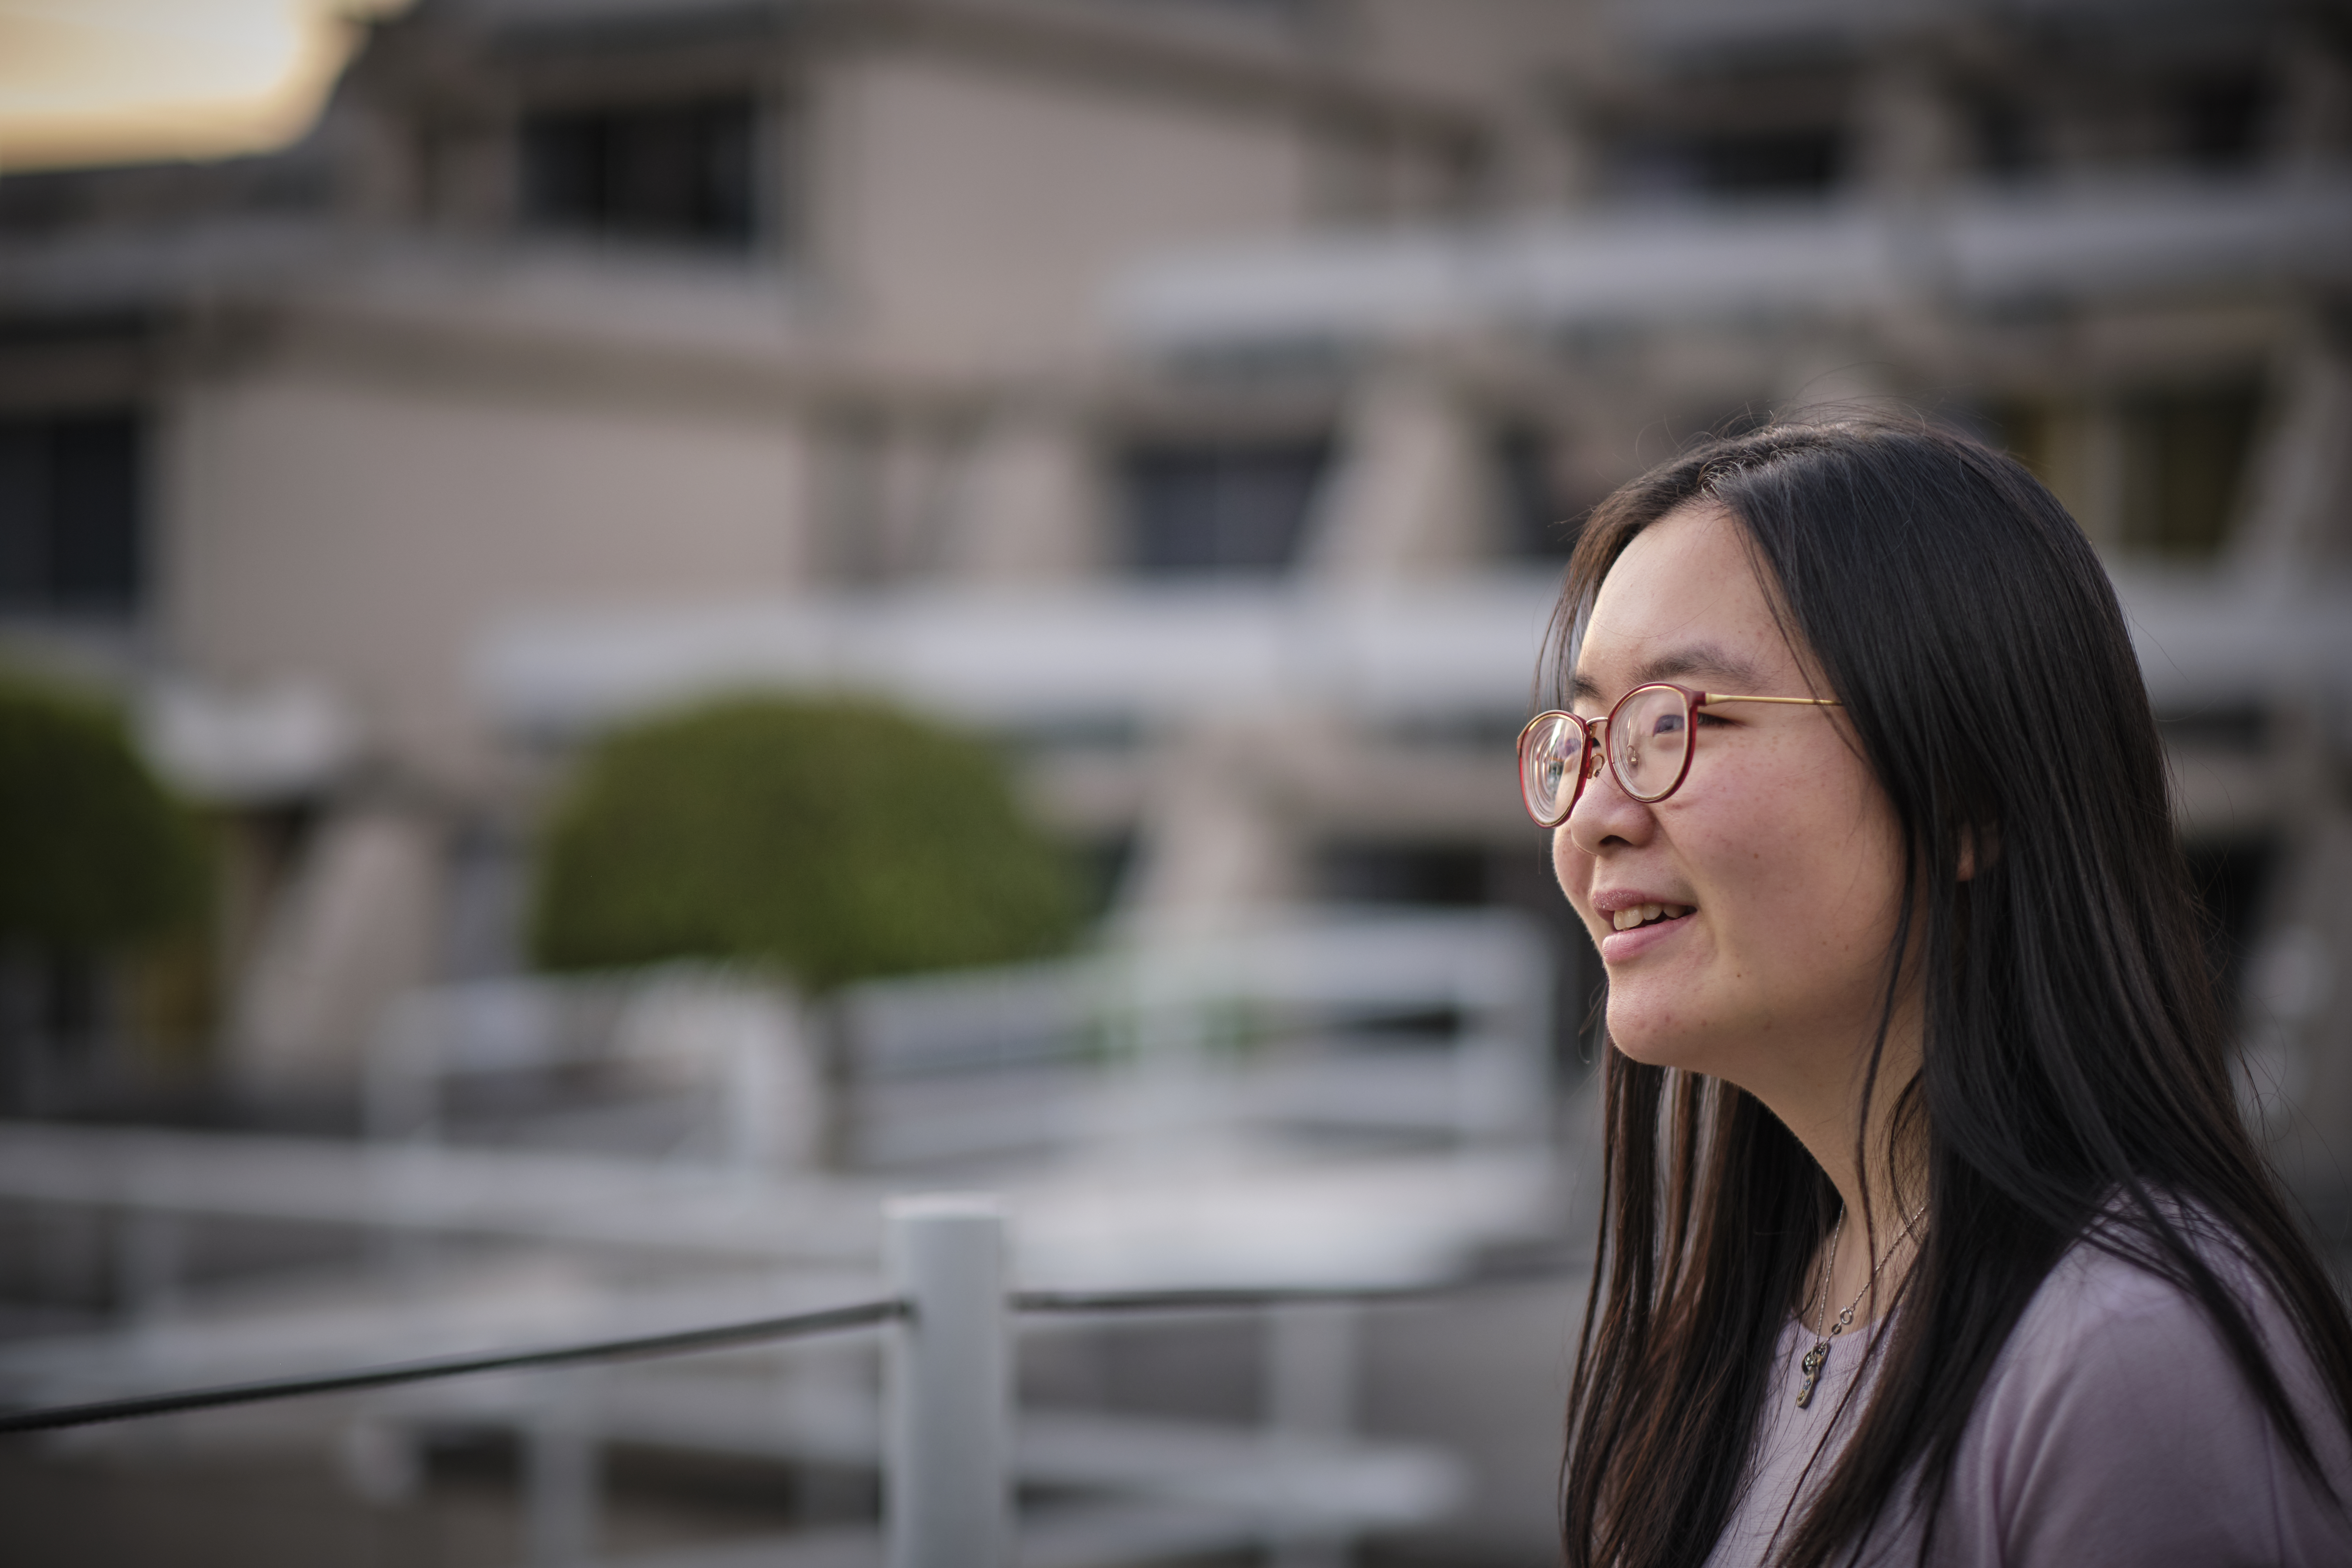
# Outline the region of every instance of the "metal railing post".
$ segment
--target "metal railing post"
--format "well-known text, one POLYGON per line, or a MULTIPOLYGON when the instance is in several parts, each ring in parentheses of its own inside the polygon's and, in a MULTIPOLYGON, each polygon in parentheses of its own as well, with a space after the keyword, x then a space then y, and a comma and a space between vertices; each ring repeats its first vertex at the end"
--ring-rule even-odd
POLYGON ((588 1368, 560 1368, 540 1374, 538 1402, 528 1431, 525 1472, 525 1532, 529 1568, 584 1568, 595 1552, 602 1477, 601 1445, 594 1420, 595 1373, 588 1368))
POLYGON ((889 1335, 886 1355, 885 1568, 1009 1568, 1011 1558, 1009 1440, 1011 1421, 1011 1344, 1007 1314, 1003 1214, 995 1198, 979 1194, 941 1194, 893 1199, 886 1207, 886 1249, 893 1289, 911 1310, 889 1335))

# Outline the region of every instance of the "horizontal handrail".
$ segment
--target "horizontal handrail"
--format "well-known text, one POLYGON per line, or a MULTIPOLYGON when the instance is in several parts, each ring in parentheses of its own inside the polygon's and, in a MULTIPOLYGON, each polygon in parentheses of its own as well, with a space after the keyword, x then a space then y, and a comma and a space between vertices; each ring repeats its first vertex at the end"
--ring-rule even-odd
MULTIPOLYGON (((476 1373, 634 1359, 784 1341, 871 1326, 910 1315, 904 1300, 882 1299, 804 1312, 711 1326, 525 1351, 455 1355, 375 1367, 264 1380, 79 1404, 0 1412, 0 1435, 58 1429, 322 1394, 355 1391, 476 1373)), ((1497 1286, 1566 1277, 1576 1267, 1571 1261, 1546 1258, 1524 1267, 1499 1268, 1438 1282, 1402 1285, 1170 1289, 1119 1291, 1027 1290, 1011 1293, 1006 1304, 1018 1314, 1062 1315, 1252 1310, 1294 1305, 1354 1302, 1369 1304, 1433 1298, 1497 1286)))
POLYGON ((1577 1261, 1546 1257, 1525 1265, 1486 1268, 1476 1273, 1437 1281, 1403 1284, 1335 1286, 1180 1288, 1120 1291, 1028 1290, 1013 1293, 1009 1300, 1014 1312, 1034 1314, 1103 1314, 1261 1310, 1284 1306, 1347 1303, 1374 1304, 1431 1299, 1512 1284, 1565 1278, 1582 1266, 1577 1261))
POLYGON ((877 1324, 907 1315, 907 1304, 894 1298, 735 1323, 527 1351, 457 1355, 347 1371, 266 1380, 89 1403, 0 1413, 0 1434, 48 1430, 305 1395, 373 1388, 486 1372, 548 1367, 702 1351, 739 1344, 793 1339, 877 1324))

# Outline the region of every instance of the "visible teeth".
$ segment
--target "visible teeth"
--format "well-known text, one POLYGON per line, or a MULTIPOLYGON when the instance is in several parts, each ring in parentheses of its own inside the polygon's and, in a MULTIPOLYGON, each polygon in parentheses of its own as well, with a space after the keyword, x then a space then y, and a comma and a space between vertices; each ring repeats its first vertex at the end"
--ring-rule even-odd
POLYGON ((1691 906, 1656 903, 1645 903, 1614 911, 1612 916, 1612 928, 1617 931, 1630 930, 1663 917, 1670 919, 1679 918, 1691 912, 1691 906))

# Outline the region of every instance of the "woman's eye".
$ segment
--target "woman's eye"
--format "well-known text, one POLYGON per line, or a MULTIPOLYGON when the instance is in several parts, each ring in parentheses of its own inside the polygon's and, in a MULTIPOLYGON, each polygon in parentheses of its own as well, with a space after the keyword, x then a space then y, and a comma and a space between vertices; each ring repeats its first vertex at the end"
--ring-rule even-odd
POLYGON ((1732 721, 1727 718, 1701 710, 1695 716, 1696 724, 1701 727, 1720 727, 1729 725, 1732 721))

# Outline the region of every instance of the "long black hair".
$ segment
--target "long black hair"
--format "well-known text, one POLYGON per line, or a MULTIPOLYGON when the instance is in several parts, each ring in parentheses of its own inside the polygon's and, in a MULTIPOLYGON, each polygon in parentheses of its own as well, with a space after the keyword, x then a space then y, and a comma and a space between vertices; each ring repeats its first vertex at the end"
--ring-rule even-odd
MULTIPOLYGON (((1685 502, 1712 499, 1735 519, 1792 646, 1810 654, 1892 806, 1911 850, 1886 971, 1890 1017, 1898 972, 1920 975, 1925 1028, 1917 1078, 1891 1090, 1893 1136, 1923 1152, 1924 1191, 1893 1194, 1900 1215, 1927 1205, 1866 1408, 1808 1509, 1784 1521, 1780 1560, 1808 1568, 1863 1542, 1903 1497, 1932 1540, 1965 1423, 2011 1331, 2060 1255, 2084 1239, 2170 1280, 2199 1301, 2297 1462, 2317 1476, 2316 1452, 2242 1301, 2189 1226, 2210 1220, 2279 1305, 2333 1394, 2326 1416, 2352 1426, 2352 1322, 2237 1111, 2221 1017, 2173 823, 2160 742, 2120 608, 2096 553, 2056 500, 2011 458, 1923 423, 1875 418, 1788 424, 1702 445, 1632 482, 1596 509, 1579 541, 1555 629, 1561 676, 1600 583, 1635 534, 1685 502)), ((1606 1172, 1601 1237, 1570 1393, 1561 1497, 1563 1542, 1572 1568, 1702 1564, 1734 1509, 1778 1342, 1840 1203, 1821 1166, 1761 1102, 1729 1083, 1636 1062, 1605 1049, 1606 1172)), ((1864 1127, 1886 1040, 1883 1021, 1864 1079, 1864 1127)))

